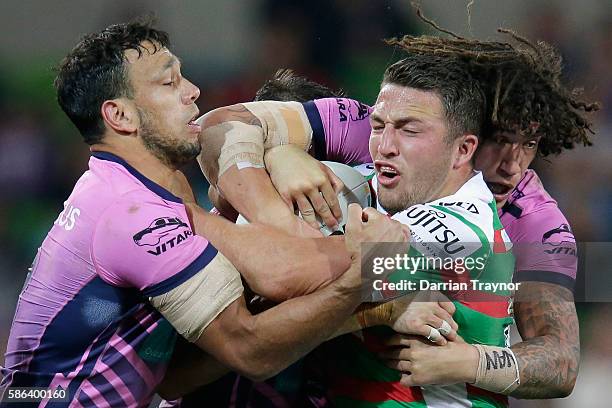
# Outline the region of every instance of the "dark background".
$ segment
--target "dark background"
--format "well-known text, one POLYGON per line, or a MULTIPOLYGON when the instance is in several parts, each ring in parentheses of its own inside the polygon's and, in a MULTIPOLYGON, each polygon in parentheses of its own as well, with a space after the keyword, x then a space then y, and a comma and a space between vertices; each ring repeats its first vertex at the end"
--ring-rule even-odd
MULTIPOLYGON (((170 32, 173 50, 183 61, 183 73, 203 91, 198 103, 202 112, 223 105, 251 100, 256 89, 279 67, 287 67, 330 86, 343 88, 350 96, 371 104, 375 99, 384 67, 398 56, 380 40, 390 36, 431 32, 415 18, 408 1, 378 0, 288 0, 90 1, 68 0, 46 1, 2 1, 0 5, 0 306, 0 352, 4 351, 17 298, 34 253, 61 209, 76 180, 87 167, 88 148, 56 104, 53 86, 53 68, 82 35, 151 11, 159 18, 159 27, 170 32)), ((608 0, 556 1, 500 0, 474 1, 468 9, 468 1, 422 0, 424 14, 461 35, 490 39, 497 38, 496 27, 511 27, 530 38, 545 40, 555 45, 565 58, 565 71, 568 82, 584 87, 586 97, 603 102, 604 109, 594 116, 596 133, 594 147, 580 148, 534 165, 571 223, 578 241, 612 242, 612 115, 607 108, 612 100, 612 7, 608 0)), ((588 407, 607 406, 608 387, 612 384, 612 305, 601 303, 579 303, 583 361, 576 389, 570 398, 551 402, 526 403, 514 401, 514 406, 588 407)), ((611 286, 612 269, 595 266, 581 277, 591 286, 611 286)), ((205 181, 196 168, 187 169, 202 204, 207 205, 205 181)))

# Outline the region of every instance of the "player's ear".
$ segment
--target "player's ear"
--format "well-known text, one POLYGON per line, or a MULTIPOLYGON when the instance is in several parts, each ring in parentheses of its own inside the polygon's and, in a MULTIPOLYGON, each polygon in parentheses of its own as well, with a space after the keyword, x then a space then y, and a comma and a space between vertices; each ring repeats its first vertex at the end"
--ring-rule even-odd
POLYGON ((132 134, 137 131, 139 124, 139 120, 137 112, 133 104, 124 98, 116 98, 118 99, 107 100, 103 102, 101 109, 101 114, 105 124, 119 134, 132 134))
POLYGON ((472 161, 475 153, 478 146, 478 136, 471 134, 467 134, 461 136, 456 139, 455 152, 455 156, 453 166, 454 169, 459 168, 472 161))

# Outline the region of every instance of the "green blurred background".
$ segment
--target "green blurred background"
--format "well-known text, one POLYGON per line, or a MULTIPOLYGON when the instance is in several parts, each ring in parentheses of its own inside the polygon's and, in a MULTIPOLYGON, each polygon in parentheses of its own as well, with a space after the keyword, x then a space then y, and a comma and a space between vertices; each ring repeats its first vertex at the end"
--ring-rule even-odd
MULTIPOLYGON (((56 104, 53 87, 54 67, 83 34, 150 12, 159 18, 159 27, 171 33, 172 49, 183 61, 183 74, 199 86, 202 92, 198 104, 202 112, 219 106, 251 100, 256 89, 280 67, 287 67, 332 87, 344 89, 349 96, 370 103, 374 102, 383 69, 398 56, 381 42, 384 37, 432 32, 415 18, 408 0, 294 0, 82 1, 4 1, 0 4, 0 271, 0 352, 4 352, 16 301, 32 258, 79 176, 87 168, 88 148, 56 104)), ((499 38, 495 30, 501 26, 512 28, 532 39, 542 39, 558 47, 565 59, 565 77, 571 84, 584 87, 586 97, 603 102, 604 109, 593 117, 596 132, 594 148, 580 148, 534 164, 549 191, 556 199, 572 225, 577 239, 582 242, 612 242, 612 115, 607 108, 612 100, 612 5, 609 0, 556 1, 500 0, 453 1, 447 0, 421 0, 425 15, 461 35, 489 39, 499 38)), ((612 382, 612 326, 604 324, 612 317, 611 303, 579 303, 583 362, 574 395, 564 400, 531 402, 513 401, 514 407, 610 407, 606 394, 612 382)), ((612 269, 593 268, 579 278, 612 290, 612 269)), ((206 182, 192 165, 186 169, 202 204, 208 207, 206 182)))

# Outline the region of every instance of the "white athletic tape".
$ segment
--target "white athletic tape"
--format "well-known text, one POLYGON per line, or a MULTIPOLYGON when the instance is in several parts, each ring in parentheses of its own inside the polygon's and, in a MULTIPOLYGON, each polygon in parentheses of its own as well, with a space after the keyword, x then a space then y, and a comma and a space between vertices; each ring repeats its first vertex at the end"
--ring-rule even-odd
POLYGON ((312 135, 312 129, 302 103, 296 102, 259 101, 257 102, 250 102, 241 104, 247 109, 260 121, 264 135, 264 146, 266 150, 272 147, 289 144, 297 146, 306 151, 310 146, 312 135))
POLYGON ((443 338, 443 337, 438 330, 432 327, 430 327, 430 332, 428 336, 426 337, 429 341, 433 342, 437 342, 443 338))
POLYGON ((233 165, 239 163, 249 163, 251 167, 264 166, 264 160, 263 133, 262 129, 256 126, 250 125, 237 121, 230 121, 226 123, 225 139, 220 151, 219 160, 219 177, 233 165))
POLYGON ((265 168, 265 166, 260 164, 250 163, 252 162, 241 161, 243 162, 240 162, 236 163, 238 169, 241 170, 247 168, 265 168))
POLYGON ((516 357, 510 348, 474 344, 479 353, 479 362, 475 381, 474 385, 479 388, 498 393, 508 395, 520 385, 520 373, 516 357))
POLYGON ((443 320, 441 327, 437 329, 439 332, 441 334, 446 337, 447 336, 451 333, 452 329, 450 325, 447 321, 443 320))
POLYGON ((230 262, 219 252, 203 269, 185 282, 164 294, 149 299, 150 303, 165 317, 184 338, 191 342, 197 341, 210 322, 229 305, 242 295, 243 290, 240 274, 230 262))

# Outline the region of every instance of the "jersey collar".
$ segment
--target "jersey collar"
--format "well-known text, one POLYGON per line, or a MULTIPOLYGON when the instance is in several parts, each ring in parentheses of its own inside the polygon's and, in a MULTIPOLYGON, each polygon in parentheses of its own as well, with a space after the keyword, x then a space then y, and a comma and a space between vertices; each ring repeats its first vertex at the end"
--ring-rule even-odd
POLYGON ((98 159, 116 163, 124 167, 128 172, 142 183, 147 188, 165 200, 179 203, 183 203, 181 199, 173 194, 169 191, 145 176, 120 157, 108 152, 95 151, 92 152, 92 156, 98 159))

